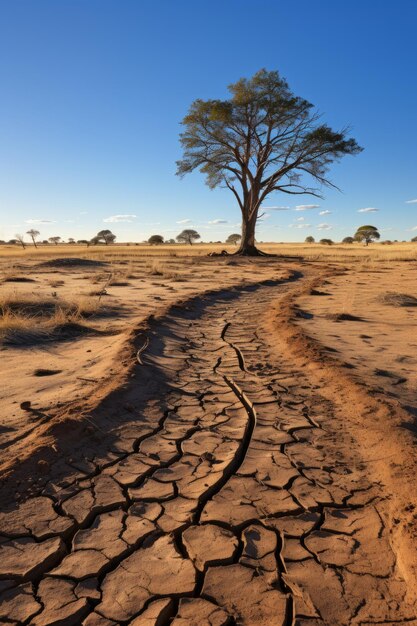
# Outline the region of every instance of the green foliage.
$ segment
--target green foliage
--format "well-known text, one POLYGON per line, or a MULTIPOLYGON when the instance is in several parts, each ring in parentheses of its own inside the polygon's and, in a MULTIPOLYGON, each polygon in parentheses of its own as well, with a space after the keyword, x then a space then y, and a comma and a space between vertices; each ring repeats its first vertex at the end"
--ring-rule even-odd
POLYGON ((333 245, 334 242, 330 239, 326 238, 322 238, 319 243, 323 245, 333 245))
POLYGON ((176 238, 179 243, 187 243, 191 245, 194 241, 196 241, 201 238, 200 237, 199 233, 196 231, 192 229, 184 229, 176 238))
POLYGON ((164 243, 164 239, 163 236, 159 235, 153 235, 148 239, 148 243, 152 245, 159 245, 164 243))
POLYGON ((350 244, 354 243, 354 238, 349 236, 347 237, 345 237, 342 241, 343 244, 350 244))
POLYGON ((254 248, 254 231, 260 206, 269 194, 278 191, 291 194, 305 193, 319 196, 321 186, 333 186, 327 175, 330 164, 344 156, 358 154, 361 150, 355 140, 347 137, 347 130, 335 131, 320 121, 320 116, 308 101, 295 95, 278 72, 262 69, 249 79, 242 78, 229 86, 230 98, 226 100, 195 100, 182 122, 184 130, 180 137, 183 150, 183 158, 177 162, 177 174, 182 176, 197 169, 204 174, 209 188, 224 186, 231 190, 237 200, 243 216, 243 244, 249 243, 254 248), (313 187, 308 184, 308 178, 313 181, 313 187))
POLYGON ((307 236, 305 240, 305 243, 315 243, 315 238, 312 236, 307 236))
POLYGON ((241 235, 236 233, 229 235, 226 240, 226 243, 233 244, 237 245, 238 243, 241 239, 241 235))
POLYGON ((354 239, 359 242, 364 242, 366 246, 370 243, 375 240, 380 240, 380 234, 375 226, 369 225, 365 225, 358 228, 354 236, 354 239))
POLYGON ((116 235, 113 234, 110 230, 106 229, 105 230, 99 231, 99 233, 91 240, 93 243, 97 243, 102 240, 107 245, 113 243, 116 239, 116 235), (99 241, 94 241, 97 240, 99 241))

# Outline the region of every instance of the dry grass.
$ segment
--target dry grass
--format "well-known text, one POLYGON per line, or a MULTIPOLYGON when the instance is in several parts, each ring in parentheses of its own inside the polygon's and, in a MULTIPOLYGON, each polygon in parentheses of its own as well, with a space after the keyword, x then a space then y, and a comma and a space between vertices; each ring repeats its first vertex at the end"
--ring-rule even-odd
POLYGON ((387 293, 380 297, 380 301, 384 304, 388 304, 393 306, 404 307, 417 307, 417 298, 411 295, 392 292, 393 293, 387 293))
POLYGON ((27 344, 67 337, 71 332, 75 335, 83 332, 94 331, 92 327, 87 324, 86 320, 99 313, 101 305, 97 298, 82 297, 71 302, 57 298, 42 298, 29 294, 15 295, 17 294, 7 294, 0 297, 0 342, 7 345, 18 344, 27 344))
MULTIPOLYGON (((156 259, 161 258, 207 256, 209 252, 218 252, 224 249, 231 253, 235 252, 236 246, 224 244, 209 244, 203 243, 190 246, 178 244, 154 247, 144 244, 133 245, 117 244, 107 247, 94 247, 57 245, 52 248, 39 246, 38 248, 28 247, 24 250, 15 246, 0 246, 0 257, 8 257, 12 259, 19 259, 32 260, 40 262, 49 261, 49 266, 53 266, 54 259, 68 259, 68 261, 58 262, 58 267, 75 267, 75 262, 81 267, 91 261, 106 263, 113 263, 125 260, 132 263, 136 260, 156 259)), ((317 262, 338 261, 357 259, 365 261, 404 261, 417 260, 417 243, 405 242, 407 243, 394 243, 388 246, 376 243, 366 247, 361 244, 336 244, 332 246, 325 246, 318 244, 292 243, 259 243, 259 247, 266 252, 278 255, 300 257, 317 262)))
POLYGON ((164 278, 173 282, 182 282, 186 280, 184 276, 175 271, 170 268, 167 264, 160 261, 154 261, 146 263, 145 267, 148 275, 155 276, 160 276, 164 278))

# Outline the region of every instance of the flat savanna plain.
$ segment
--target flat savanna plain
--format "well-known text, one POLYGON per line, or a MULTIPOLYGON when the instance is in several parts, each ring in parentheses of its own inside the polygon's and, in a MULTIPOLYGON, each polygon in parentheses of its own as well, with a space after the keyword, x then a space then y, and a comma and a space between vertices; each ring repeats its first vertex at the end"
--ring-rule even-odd
POLYGON ((417 624, 415 539, 417 535, 415 435, 417 364, 417 247, 413 244, 336 246, 267 244, 262 249, 277 255, 263 258, 209 257, 208 252, 219 252, 226 246, 197 244, 193 246, 41 246, 37 250, 2 247, 0 253, 1 410, 0 623, 44 625, 222 625, 417 624))

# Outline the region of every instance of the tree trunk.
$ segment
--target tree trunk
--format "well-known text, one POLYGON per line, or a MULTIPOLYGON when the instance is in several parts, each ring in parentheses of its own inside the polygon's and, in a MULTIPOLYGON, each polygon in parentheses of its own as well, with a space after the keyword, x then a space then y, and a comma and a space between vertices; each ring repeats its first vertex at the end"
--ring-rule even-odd
POLYGON ((255 229, 257 218, 257 212, 254 217, 248 218, 243 212, 242 219, 242 236, 239 248, 234 254, 244 256, 265 256, 265 254, 256 247, 255 240, 255 229))

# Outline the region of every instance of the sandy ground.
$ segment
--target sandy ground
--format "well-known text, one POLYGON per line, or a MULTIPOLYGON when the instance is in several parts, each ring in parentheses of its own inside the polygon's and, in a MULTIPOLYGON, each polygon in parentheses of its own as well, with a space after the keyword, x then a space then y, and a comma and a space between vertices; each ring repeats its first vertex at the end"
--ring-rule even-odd
MULTIPOLYGON (((416 361, 414 357, 417 309, 410 300, 386 298, 393 292, 415 298, 415 267, 409 262, 350 263, 334 259, 330 262, 275 259, 169 259, 158 260, 161 275, 156 275, 146 259, 136 259, 124 287, 108 286, 107 313, 90 319, 95 328, 108 334, 76 337, 50 345, 8 346, 2 352, 2 376, 7 383, 2 404, 2 510, 0 517, 0 621, 11 624, 155 625, 324 625, 417 624, 416 591, 415 443, 414 437, 416 361), (51 376, 33 376, 35 368, 63 370, 51 376), (24 399, 32 402, 30 412, 19 408, 24 399)), ((100 268, 90 269, 59 269, 63 298, 90 292, 100 268)), ((34 266, 37 261, 17 261, 34 280, 29 289, 48 290, 57 273, 34 266)), ((28 290, 28 284, 18 283, 13 289, 28 290)))

